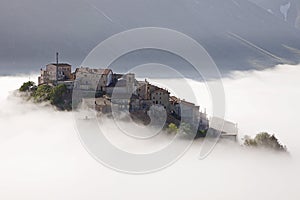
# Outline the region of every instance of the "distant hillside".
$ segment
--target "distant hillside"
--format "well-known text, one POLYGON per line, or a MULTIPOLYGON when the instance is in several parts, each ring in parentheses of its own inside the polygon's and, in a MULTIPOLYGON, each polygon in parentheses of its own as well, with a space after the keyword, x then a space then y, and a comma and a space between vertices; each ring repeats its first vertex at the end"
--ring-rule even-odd
MULTIPOLYGON (((0 57, 1 61, 0 73, 8 73, 14 71, 28 71, 28 68, 33 69, 53 60, 54 52, 60 51, 67 62, 72 61, 77 67, 92 49, 100 42, 112 35, 128 29, 147 26, 164 27, 180 31, 192 37, 205 47, 223 73, 234 70, 260 69, 280 63, 298 63, 300 59, 300 31, 290 24, 297 19, 297 11, 295 6, 293 12, 287 16, 287 20, 274 12, 283 4, 282 12, 287 12, 287 1, 282 1, 278 8, 276 2, 268 4, 274 7, 272 13, 267 8, 267 0, 180 0, 154 0, 150 1, 130 0, 116 0, 112 1, 106 0, 91 0, 87 1, 71 0, 39 2, 31 1, 21 2, 16 6, 12 3, 3 4, 0 9, 0 19, 10 18, 9 22, 5 23, 0 31, 1 35, 0 42, 0 57), (55 10, 55 14, 47 15, 50 10, 55 10)), ((150 52, 136 52, 129 56, 125 57, 114 65, 121 65, 124 72, 129 66, 150 61, 161 61, 177 68, 185 67, 170 55, 150 52)), ((292 0, 290 5, 295 5, 296 0, 292 0)))

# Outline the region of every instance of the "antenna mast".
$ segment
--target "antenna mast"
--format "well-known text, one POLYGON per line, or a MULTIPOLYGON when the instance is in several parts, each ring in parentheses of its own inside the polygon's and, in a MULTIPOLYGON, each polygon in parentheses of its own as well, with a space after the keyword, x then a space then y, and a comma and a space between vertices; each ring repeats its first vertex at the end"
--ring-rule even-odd
POLYGON ((58 61, 58 59, 59 53, 57 51, 56 54, 56 64, 60 63, 58 61))
POLYGON ((58 81, 58 57, 59 53, 57 51, 56 54, 56 85, 58 81))

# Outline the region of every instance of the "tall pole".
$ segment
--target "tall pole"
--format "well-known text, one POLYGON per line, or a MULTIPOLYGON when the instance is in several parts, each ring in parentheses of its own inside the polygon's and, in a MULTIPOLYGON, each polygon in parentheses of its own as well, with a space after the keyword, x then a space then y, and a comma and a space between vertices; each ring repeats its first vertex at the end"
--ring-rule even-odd
POLYGON ((56 63, 58 66, 59 61, 58 63, 58 58, 59 54, 60 53, 56 52, 56 63))
POLYGON ((58 78, 58 57, 59 53, 57 51, 56 54, 56 84, 57 86, 58 78))

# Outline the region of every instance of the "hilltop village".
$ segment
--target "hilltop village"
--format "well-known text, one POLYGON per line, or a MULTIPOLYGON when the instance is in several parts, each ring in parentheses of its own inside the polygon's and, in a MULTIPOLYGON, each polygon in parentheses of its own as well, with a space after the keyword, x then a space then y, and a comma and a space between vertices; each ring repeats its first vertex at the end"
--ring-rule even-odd
MULTIPOLYGON (((188 125, 190 129, 196 130, 199 136, 205 136, 206 132, 209 128, 209 120, 205 111, 200 113, 200 107, 195 104, 171 95, 167 89, 156 86, 150 83, 146 80, 138 81, 133 73, 123 74, 114 73, 111 69, 103 69, 84 67, 76 68, 73 73, 71 64, 61 63, 56 62, 46 65, 46 67, 40 71, 41 73, 38 79, 38 85, 53 85, 51 86, 64 85, 67 89, 69 93, 80 92, 82 97, 80 100, 83 106, 90 109, 95 109, 99 115, 110 114, 117 109, 119 111, 125 111, 129 112, 132 119, 147 124, 151 121, 149 114, 154 108, 154 113, 158 113, 155 119, 159 119, 160 115, 165 113, 166 120, 166 125, 171 124, 178 126, 183 122, 188 125)), ((222 130, 222 136, 230 138, 235 140, 237 135, 237 125, 230 122, 226 122, 227 130, 222 130)))

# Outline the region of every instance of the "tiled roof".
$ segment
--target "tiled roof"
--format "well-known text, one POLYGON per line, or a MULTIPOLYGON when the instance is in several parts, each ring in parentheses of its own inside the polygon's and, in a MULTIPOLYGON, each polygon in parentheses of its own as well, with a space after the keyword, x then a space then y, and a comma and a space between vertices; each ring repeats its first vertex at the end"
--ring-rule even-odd
POLYGON ((179 99, 178 98, 174 96, 170 96, 170 101, 175 102, 177 102, 181 100, 179 99))
POLYGON ((154 89, 153 93, 158 92, 169 93, 166 89, 160 88, 156 86, 153 87, 155 87, 155 91, 154 89))
POLYGON ((70 66, 72 66, 70 64, 66 63, 57 63, 59 64, 55 63, 51 63, 47 65, 63 66, 67 66, 65 65, 70 66))
POLYGON ((82 67, 80 68, 76 68, 76 72, 89 73, 99 74, 103 75, 107 75, 113 70, 109 69, 93 69, 86 67, 82 67))

